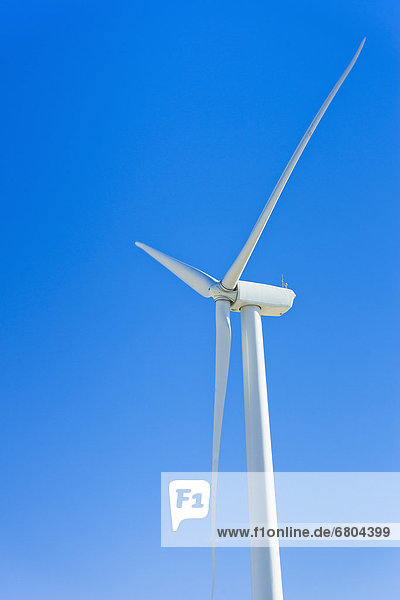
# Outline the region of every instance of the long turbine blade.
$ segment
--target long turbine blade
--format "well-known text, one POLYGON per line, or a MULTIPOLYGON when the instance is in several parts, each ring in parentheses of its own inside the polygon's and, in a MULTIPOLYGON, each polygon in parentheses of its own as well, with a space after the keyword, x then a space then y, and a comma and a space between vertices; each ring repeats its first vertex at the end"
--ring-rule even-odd
POLYGON ((222 280, 222 285, 227 289, 234 289, 250 257, 279 197, 287 182, 295 166, 313 133, 331 102, 344 81, 354 65, 360 53, 365 42, 364 38, 350 63, 328 96, 303 137, 291 158, 268 200, 247 241, 236 259, 222 280))
POLYGON ((135 242, 135 245, 143 250, 152 257, 169 270, 193 289, 204 297, 211 297, 210 286, 218 282, 217 280, 202 271, 171 257, 140 242, 135 242))
POLYGON ((230 301, 221 299, 216 301, 216 350, 215 373, 215 388, 214 411, 212 465, 211 519, 212 533, 212 597, 214 593, 215 577, 215 539, 217 478, 220 448, 221 433, 226 392, 229 367, 231 340, 230 309, 230 301))

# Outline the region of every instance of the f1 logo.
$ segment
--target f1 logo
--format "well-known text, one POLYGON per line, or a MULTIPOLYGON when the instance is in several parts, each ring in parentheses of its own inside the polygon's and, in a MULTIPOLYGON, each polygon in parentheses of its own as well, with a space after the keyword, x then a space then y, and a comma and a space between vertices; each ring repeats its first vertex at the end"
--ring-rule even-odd
POLYGON ((190 519, 201 519, 206 517, 209 511, 210 493, 210 485, 208 481, 204 480, 174 480, 169 483, 169 496, 172 526, 172 531, 177 531, 180 524, 183 520, 190 519))

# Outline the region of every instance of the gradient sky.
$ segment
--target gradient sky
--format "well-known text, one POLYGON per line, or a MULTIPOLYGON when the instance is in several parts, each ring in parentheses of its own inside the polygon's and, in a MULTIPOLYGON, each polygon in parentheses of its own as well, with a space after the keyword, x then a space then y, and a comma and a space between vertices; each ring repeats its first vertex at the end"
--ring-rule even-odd
MULTIPOLYGON (((307 126, 351 58, 364 35, 368 38, 358 62, 321 122, 283 194, 245 272, 244 278, 279 285, 282 273, 297 295, 293 310, 280 319, 263 319, 275 469, 283 471, 400 471, 399 344, 399 87, 400 21, 397 1, 163 2, 38 0, 2 3, 0 25, 2 92, 1 199, 1 392, 0 597, 5 600, 103 600, 209 598, 212 560, 208 549, 160 549, 160 471, 209 471, 212 439, 214 323, 212 301, 202 299, 132 245, 137 238, 220 278, 229 267, 307 126)), ((400 549, 285 549, 282 553, 285 599, 398 599, 400 588, 400 549)), ((220 470, 239 471, 246 469, 239 317, 233 314, 233 350, 221 448, 220 470)), ((232 549, 217 552, 217 598, 250 599, 249 551, 232 549)))

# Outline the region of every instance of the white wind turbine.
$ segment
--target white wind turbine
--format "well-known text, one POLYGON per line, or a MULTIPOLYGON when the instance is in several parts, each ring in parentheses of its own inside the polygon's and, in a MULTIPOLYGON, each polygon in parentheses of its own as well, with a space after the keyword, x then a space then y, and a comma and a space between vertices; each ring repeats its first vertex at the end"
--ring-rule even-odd
MULTIPOLYGON (((242 348, 245 412, 247 471, 261 473, 262 485, 257 477, 257 485, 249 478, 249 503, 250 523, 267 523, 271 527, 276 527, 277 521, 270 432, 261 316, 280 316, 292 307, 295 294, 291 289, 239 280, 282 191, 304 149, 325 112, 355 63, 365 42, 364 38, 350 63, 330 93, 310 125, 291 158, 268 200, 249 237, 234 262, 221 280, 217 280, 206 273, 139 242, 135 244, 151 256, 202 296, 214 299, 216 307, 216 340, 215 385, 212 466, 213 475, 212 512, 213 537, 215 526, 215 499, 221 432, 229 365, 231 340, 230 311, 240 312, 241 318, 242 348)), ((252 600, 283 600, 279 547, 277 542, 269 547, 251 547, 252 600)), ((213 588, 214 584, 214 547, 213 543, 213 588)))

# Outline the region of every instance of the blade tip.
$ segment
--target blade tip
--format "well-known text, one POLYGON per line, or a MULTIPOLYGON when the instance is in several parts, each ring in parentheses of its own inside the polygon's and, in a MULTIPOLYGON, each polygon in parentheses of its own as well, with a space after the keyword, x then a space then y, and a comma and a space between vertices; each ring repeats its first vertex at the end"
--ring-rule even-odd
POLYGON ((366 40, 366 39, 365 35, 361 42, 358 48, 357 53, 358 54, 360 53, 363 48, 364 45, 366 40))

